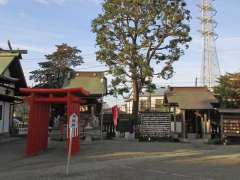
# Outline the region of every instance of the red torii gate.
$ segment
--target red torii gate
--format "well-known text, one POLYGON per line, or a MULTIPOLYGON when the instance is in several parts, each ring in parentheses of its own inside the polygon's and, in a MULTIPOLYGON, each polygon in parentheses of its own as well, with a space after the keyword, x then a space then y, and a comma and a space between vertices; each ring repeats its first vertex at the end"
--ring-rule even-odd
MULTIPOLYGON (((69 124, 69 117, 75 112, 79 117, 80 111, 80 105, 85 103, 83 97, 89 96, 89 92, 82 88, 51 89, 39 88, 21 88, 20 91, 24 93, 29 95, 27 98, 30 107, 28 127, 28 131, 26 151, 26 155, 33 155, 47 148, 48 144, 48 133, 49 115, 50 105, 53 103, 61 103, 67 105, 67 123, 68 125, 67 132, 68 146, 69 144, 69 131, 70 133, 69 124)), ((73 137, 72 142, 72 151, 71 149, 72 154, 76 154, 80 149, 80 144, 79 133, 77 133, 77 136, 73 137)), ((80 124, 78 120, 78 128, 80 124)))

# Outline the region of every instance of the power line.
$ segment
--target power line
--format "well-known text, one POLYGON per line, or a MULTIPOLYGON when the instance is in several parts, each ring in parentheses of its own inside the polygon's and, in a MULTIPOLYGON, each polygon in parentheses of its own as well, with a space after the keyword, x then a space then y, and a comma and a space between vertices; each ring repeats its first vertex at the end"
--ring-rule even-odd
MULTIPOLYGON (((24 58, 21 60, 33 60, 35 59, 48 60, 44 57, 32 57, 30 58, 24 58)), ((81 56, 95 55, 97 54, 94 53, 82 53, 81 56)))
MULTIPOLYGON (((97 68, 108 68, 105 66, 100 65, 98 66, 87 66, 89 67, 80 66, 77 68, 73 68, 77 71, 86 70, 97 68)), ((39 68, 32 67, 32 69, 37 69, 39 68)))
MULTIPOLYGON (((105 68, 107 67, 104 65, 87 66, 86 68, 84 63, 80 65, 79 64, 79 68, 89 69, 90 68, 102 68, 100 67, 105 68)), ((47 61, 47 59, 39 58, 36 57, 32 58, 25 58, 20 61, 28 61, 37 59, 38 60, 42 60, 47 61)), ((34 61, 32 62, 38 63, 40 62, 34 61)))

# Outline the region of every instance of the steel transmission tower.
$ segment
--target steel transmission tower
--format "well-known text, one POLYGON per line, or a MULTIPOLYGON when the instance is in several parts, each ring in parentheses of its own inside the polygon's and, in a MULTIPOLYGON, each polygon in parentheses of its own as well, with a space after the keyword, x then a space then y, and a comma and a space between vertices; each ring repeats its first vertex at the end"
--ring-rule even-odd
POLYGON ((217 79, 220 75, 220 70, 217 53, 216 46, 215 42, 218 37, 218 36, 215 32, 215 28, 217 27, 217 23, 214 19, 214 15, 215 16, 217 12, 214 8, 212 4, 214 0, 202 0, 202 3, 199 7, 201 11, 202 15, 199 19, 200 19, 202 26, 201 32, 203 41, 202 48, 202 57, 201 78, 201 82, 203 86, 208 86, 206 87, 211 88, 215 86, 217 82, 216 81, 217 79))

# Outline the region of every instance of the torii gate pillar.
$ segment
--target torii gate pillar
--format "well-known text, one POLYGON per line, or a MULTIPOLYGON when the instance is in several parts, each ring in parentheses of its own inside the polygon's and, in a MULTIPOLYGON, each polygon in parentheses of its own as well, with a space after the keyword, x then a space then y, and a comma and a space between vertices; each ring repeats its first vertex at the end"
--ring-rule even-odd
MULTIPOLYGON (((28 127, 27 145, 26 150, 26 155, 30 156, 38 153, 42 151, 47 148, 48 144, 48 132, 49 116, 50 104, 55 103, 62 103, 67 105, 67 136, 68 144, 69 146, 70 138, 69 119, 72 114, 75 113, 79 116, 80 114, 80 104, 83 102, 81 98, 83 96, 87 96, 90 94, 82 88, 62 89, 38 89, 24 88, 20 90, 25 93, 30 93, 32 94, 28 97, 28 101, 30 108, 28 127), (59 94, 61 95, 59 98, 59 94)), ((77 128, 72 139, 72 143, 71 152, 72 155, 77 153, 80 149, 79 128, 77 128)), ((80 126, 80 121, 78 121, 78 127, 80 126)))

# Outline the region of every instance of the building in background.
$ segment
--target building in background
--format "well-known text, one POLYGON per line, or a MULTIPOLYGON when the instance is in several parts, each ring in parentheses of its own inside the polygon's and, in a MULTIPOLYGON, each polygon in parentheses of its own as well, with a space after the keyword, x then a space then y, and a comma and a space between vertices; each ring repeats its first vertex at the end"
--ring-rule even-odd
MULTIPOLYGON (((151 93, 147 92, 143 92, 139 97, 139 110, 140 112, 151 111, 159 112, 161 111, 165 111, 166 109, 164 105, 164 94, 167 89, 168 88, 162 87, 155 90, 155 91, 151 93)), ((125 112, 131 114, 132 112, 132 110, 133 100, 131 96, 130 98, 126 100, 124 105, 121 106, 121 110, 125 112)))
POLYGON ((20 101, 20 98, 16 96, 20 96, 19 88, 23 88, 27 86, 22 68, 20 63, 20 59, 22 59, 21 54, 20 52, 16 51, 12 51, 0 50, 0 134, 3 134, 11 132, 10 131, 13 127, 13 116, 14 106, 17 101, 20 101))
POLYGON ((82 134, 81 136, 85 136, 86 130, 87 128, 88 130, 88 134, 91 134, 91 138, 98 138, 99 136, 99 128, 102 129, 102 118, 103 118, 102 114, 103 108, 102 108, 104 104, 103 99, 104 96, 107 95, 107 80, 105 76, 104 77, 104 72, 91 72, 77 71, 79 72, 75 72, 74 77, 66 80, 66 81, 63 88, 81 88, 81 87, 88 91, 90 94, 81 107, 80 112, 81 110, 80 117, 81 121, 80 122, 80 130, 82 134))
POLYGON ((207 87, 170 87, 168 91, 165 95, 165 104, 169 107, 171 111, 174 115, 174 121, 172 124, 172 128, 174 133, 179 133, 185 138, 208 138, 212 131, 212 129, 216 127, 218 119, 216 110, 215 109, 218 103, 217 99, 214 97, 213 93, 209 91, 207 87))
POLYGON ((107 80, 105 76, 104 77, 104 72, 83 72, 78 71, 77 73, 76 71, 74 77, 67 80, 66 81, 63 88, 79 88, 81 87, 85 89, 90 93, 90 97, 88 99, 86 103, 86 106, 83 106, 81 110, 84 111, 90 111, 89 107, 92 105, 93 106, 95 106, 95 109, 99 114, 101 110, 101 103, 103 96, 105 96, 107 93, 107 80))

